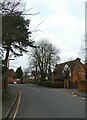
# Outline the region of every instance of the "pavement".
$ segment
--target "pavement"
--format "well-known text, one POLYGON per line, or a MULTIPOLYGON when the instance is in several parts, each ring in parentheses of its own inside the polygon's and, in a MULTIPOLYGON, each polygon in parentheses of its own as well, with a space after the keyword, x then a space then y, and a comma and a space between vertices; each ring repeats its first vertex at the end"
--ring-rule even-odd
MULTIPOLYGON (((15 104, 15 102, 18 97, 18 89, 15 88, 17 87, 13 87, 16 85, 8 85, 8 87, 7 91, 4 91, 2 95, 2 118, 6 118, 10 115, 12 108, 15 104)), ((87 98, 87 93, 83 92, 80 92, 76 89, 64 89, 64 91, 70 94, 72 94, 87 98)))
POLYGON ((14 86, 13 88, 13 85, 8 85, 8 86, 7 90, 3 91, 2 94, 2 118, 5 119, 3 118, 8 118, 11 112, 13 107, 14 107, 16 100, 18 96, 18 88, 17 90, 14 86))
POLYGON ((76 95, 80 97, 82 97, 87 98, 87 92, 78 91, 78 89, 65 89, 63 90, 69 93, 69 94, 76 95))
POLYGON ((79 96, 87 98, 87 92, 78 91, 78 90, 74 92, 71 94, 75 94, 79 96))

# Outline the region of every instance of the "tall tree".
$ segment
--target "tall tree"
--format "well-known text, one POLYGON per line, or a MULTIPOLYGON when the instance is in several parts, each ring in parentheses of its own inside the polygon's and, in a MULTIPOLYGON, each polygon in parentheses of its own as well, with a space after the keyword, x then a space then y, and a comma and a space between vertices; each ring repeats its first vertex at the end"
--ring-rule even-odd
POLYGON ((82 39, 81 47, 80 52, 80 54, 81 58, 85 65, 85 77, 87 80, 87 32, 85 30, 85 38, 82 39))
MULTIPOLYGON (((7 12, 6 10, 5 11, 5 13, 3 10, 2 19, 2 37, 3 35, 2 39, 3 39, 2 43, 3 47, 6 52, 5 60, 6 66, 7 68, 7 62, 9 55, 10 51, 16 58, 16 56, 20 56, 24 53, 22 52, 28 52, 27 48, 28 46, 33 47, 34 41, 33 42, 30 38, 29 40, 29 37, 31 33, 29 30, 29 28, 30 20, 25 20, 23 14, 22 16, 23 12, 21 11, 17 11, 16 12, 15 7, 18 8, 19 2, 12 3, 8 2, 8 6, 7 8, 12 9, 11 10, 7 12), (10 7, 12 8, 9 8, 10 7)), ((7 9, 2 5, 2 10, 5 9, 7 9)), ((5 4, 4 2, 3 4, 5 4)))
POLYGON ((85 34, 85 77, 87 80, 87 31, 85 34))
POLYGON ((37 49, 33 49, 31 56, 32 56, 32 62, 33 66, 35 69, 36 73, 39 73, 39 76, 41 76, 41 80, 45 80, 47 77, 50 81, 51 80, 52 70, 52 69, 55 65, 58 60, 60 60, 59 53, 59 49, 58 49, 53 45, 49 42, 46 42, 49 40, 45 39, 43 39, 37 43, 37 47, 38 45, 37 49))
MULTIPOLYGON (((11 2, 7 0, 4 0, 0 2, 0 13, 2 13, 2 46, 6 53, 4 63, 5 63, 4 66, 6 71, 4 72, 7 73, 7 64, 9 57, 9 55, 10 53, 16 57, 19 56, 23 55, 23 52, 28 52, 28 49, 26 49, 30 46, 31 47, 35 47, 34 45, 34 41, 30 39, 31 32, 30 32, 29 28, 30 20, 26 20, 24 16, 24 7, 22 10, 21 5, 21 1, 19 0, 18 1, 16 0, 11 1, 11 2)), ((6 79, 5 81, 4 84, 5 82, 4 88, 6 88, 6 79)))
POLYGON ((23 78, 23 72, 21 68, 22 67, 18 67, 16 71, 17 78, 22 80, 23 78))

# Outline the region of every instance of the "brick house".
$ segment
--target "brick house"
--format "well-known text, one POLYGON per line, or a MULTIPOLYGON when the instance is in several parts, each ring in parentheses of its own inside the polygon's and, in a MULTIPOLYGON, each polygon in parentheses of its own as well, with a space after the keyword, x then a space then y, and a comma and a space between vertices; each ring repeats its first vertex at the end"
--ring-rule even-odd
POLYGON ((16 73, 13 69, 9 69, 11 70, 8 70, 8 83, 13 84, 11 83, 17 82, 16 73))
POLYGON ((64 63, 58 64, 56 64, 56 66, 53 72, 52 79, 54 81, 60 81, 60 80, 64 81, 64 87, 67 88, 73 87, 77 87, 78 83, 78 81, 81 81, 85 79, 85 71, 84 67, 79 58, 76 59, 72 61, 69 61, 64 63))
POLYGON ((84 66, 85 72, 85 76, 87 80, 87 63, 85 63, 84 66))
POLYGON ((83 63, 84 70, 85 68, 85 80, 83 81, 79 81, 78 84, 78 90, 80 91, 87 92, 87 63, 85 63, 84 65, 83 63))

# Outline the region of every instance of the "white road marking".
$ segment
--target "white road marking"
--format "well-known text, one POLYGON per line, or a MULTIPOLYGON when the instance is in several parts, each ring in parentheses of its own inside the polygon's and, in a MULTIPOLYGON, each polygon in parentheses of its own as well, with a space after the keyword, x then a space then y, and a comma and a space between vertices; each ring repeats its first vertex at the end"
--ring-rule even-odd
POLYGON ((85 100, 85 97, 81 97, 81 99, 85 100))
POLYGON ((19 89, 19 96, 20 94, 19 99, 16 110, 14 114, 13 119, 14 120, 17 114, 20 102, 21 98, 21 91, 19 89))
POLYGON ((35 90, 39 92, 40 92, 40 90, 36 88, 35 90))
POLYGON ((78 95, 74 95, 72 96, 76 96, 78 95))

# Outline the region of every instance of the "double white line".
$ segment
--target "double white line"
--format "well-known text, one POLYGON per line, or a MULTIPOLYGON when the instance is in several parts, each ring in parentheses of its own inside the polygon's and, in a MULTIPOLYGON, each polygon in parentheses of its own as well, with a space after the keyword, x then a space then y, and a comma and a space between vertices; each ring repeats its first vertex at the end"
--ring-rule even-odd
POLYGON ((12 120, 15 120, 15 118, 17 114, 20 103, 21 99, 21 91, 19 89, 19 98, 16 106, 17 106, 14 114, 12 120))

